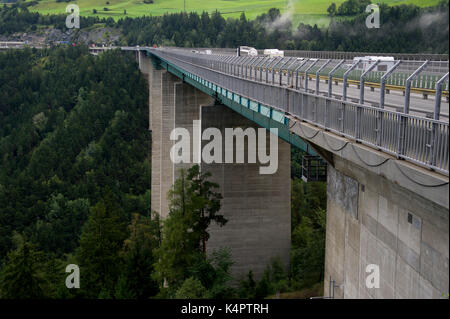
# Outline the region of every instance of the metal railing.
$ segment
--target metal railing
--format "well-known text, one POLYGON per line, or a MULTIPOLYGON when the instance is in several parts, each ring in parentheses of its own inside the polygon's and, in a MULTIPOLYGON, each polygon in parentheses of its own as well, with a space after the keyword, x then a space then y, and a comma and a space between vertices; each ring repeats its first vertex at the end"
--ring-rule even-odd
MULTIPOLYGON (((448 123, 439 120, 438 115, 436 119, 388 110, 382 107, 362 104, 357 101, 342 100, 333 97, 330 91, 323 95, 316 89, 307 89, 308 77, 322 72, 328 78, 329 73, 344 65, 341 61, 321 61, 295 58, 257 59, 245 57, 231 57, 227 55, 207 55, 172 49, 149 49, 148 52, 198 77, 202 81, 206 81, 227 90, 227 96, 231 92, 247 99, 286 113, 302 120, 396 156, 448 175, 449 151, 448 153, 449 134, 448 123), (282 74, 282 78, 276 79, 277 74, 282 74), (324 62, 328 65, 322 68, 324 62)), ((440 108, 440 95, 448 78, 448 63, 446 69, 429 71, 440 76, 440 72, 446 72, 437 82, 439 97, 435 102, 436 108, 440 108)), ((352 64, 344 69, 347 77, 352 71, 354 65, 352 64)), ((419 74, 411 66, 408 78, 419 74)), ((364 80, 370 79, 370 72, 364 72, 364 80)), ((436 64, 429 62, 427 66, 436 68, 436 64)), ((360 79, 362 85, 359 89, 364 90, 364 82, 360 79)), ((410 79, 413 88, 415 83, 410 79)))
MULTIPOLYGON (((293 57, 301 57, 315 59, 353 59, 354 57, 371 56, 392 56, 397 60, 420 61, 430 60, 431 61, 449 61, 449 54, 410 53, 401 53, 359 52, 331 51, 320 51, 298 50, 283 50, 286 56, 293 57)), ((191 51, 194 50, 201 51, 210 50, 214 53, 233 55, 236 55, 236 48, 185 48, 183 49, 191 51)), ((263 54, 264 50, 257 50, 259 54, 263 54)), ((180 49, 175 47, 166 47, 172 49, 180 49)))

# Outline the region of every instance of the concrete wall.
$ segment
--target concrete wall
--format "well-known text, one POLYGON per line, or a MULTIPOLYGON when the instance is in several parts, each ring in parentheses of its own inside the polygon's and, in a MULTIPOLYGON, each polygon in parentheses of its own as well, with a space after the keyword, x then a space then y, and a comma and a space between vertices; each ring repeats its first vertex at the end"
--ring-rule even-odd
POLYGON ((402 187, 347 160, 334 156, 335 168, 328 167, 326 251, 325 262, 325 296, 329 296, 329 278, 336 281, 337 288, 333 291, 336 298, 439 298, 448 293, 449 285, 448 269, 449 255, 449 210, 402 187), (379 265, 380 273, 380 288, 366 288, 366 267, 369 263, 379 265))
MULTIPOLYGON (((202 163, 202 171, 208 171, 212 173, 212 180, 220 185, 220 191, 223 196, 221 212, 228 220, 224 228, 212 223, 209 229, 211 237, 207 244, 207 249, 209 253, 216 249, 230 246, 234 263, 232 271, 234 276, 239 279, 252 270, 255 278, 260 278, 267 265, 273 257, 279 256, 288 270, 289 264, 289 258, 291 235, 290 193, 291 189, 290 176, 290 144, 278 139, 278 171, 272 175, 260 175, 259 166, 266 166, 266 164, 254 163, 247 163, 247 139, 245 143, 245 163, 221 164, 208 164, 202 163)), ((223 138, 225 137, 225 128, 233 128, 240 127, 244 130, 249 127, 258 128, 256 124, 225 106, 217 105, 201 108, 202 128, 215 127, 221 130, 223 138)), ((266 134, 267 140, 266 145, 269 145, 269 134, 266 134)), ((225 148, 223 144, 223 154, 225 154, 225 148)))

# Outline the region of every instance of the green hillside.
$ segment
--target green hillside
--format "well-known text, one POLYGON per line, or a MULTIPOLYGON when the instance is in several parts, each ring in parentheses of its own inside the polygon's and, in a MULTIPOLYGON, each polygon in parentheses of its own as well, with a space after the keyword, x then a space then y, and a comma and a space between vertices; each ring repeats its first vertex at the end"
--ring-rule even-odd
MULTIPOLYGON (((232 0, 156 0, 151 4, 144 3, 144 0, 77 0, 70 2, 77 4, 80 8, 81 15, 88 16, 112 17, 116 19, 124 16, 124 9, 128 17, 134 17, 146 15, 161 15, 165 13, 173 13, 182 11, 185 5, 187 11, 193 11, 200 12, 205 11, 212 12, 217 10, 228 17, 237 17, 244 11, 247 17, 252 19, 261 14, 266 12, 271 8, 278 8, 284 13, 291 11, 294 23, 302 22, 310 24, 316 23, 320 25, 328 24, 329 20, 326 10, 332 1, 338 5, 345 1, 343 0, 232 0), (98 13, 93 13, 94 8, 98 13), (109 11, 104 11, 105 7, 109 11)), ((64 13, 67 3, 54 0, 40 0, 40 3, 30 8, 31 11, 37 11, 41 13, 64 13)), ((407 4, 413 4, 424 7, 437 4, 439 0, 382 0, 378 2, 383 2, 390 5, 407 4)))

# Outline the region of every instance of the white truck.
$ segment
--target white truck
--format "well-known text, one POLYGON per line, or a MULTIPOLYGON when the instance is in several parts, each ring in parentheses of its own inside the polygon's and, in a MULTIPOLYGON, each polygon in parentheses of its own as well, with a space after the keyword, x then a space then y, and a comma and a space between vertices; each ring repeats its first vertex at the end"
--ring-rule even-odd
POLYGON ((247 55, 250 56, 257 56, 258 54, 257 50, 255 48, 246 46, 241 46, 237 48, 237 56, 247 55))
POLYGON ((277 57, 284 57, 284 51, 276 49, 265 49, 264 51, 264 55, 270 57, 270 58, 277 57))
POLYGON ((373 71, 376 71, 385 72, 391 67, 395 64, 394 58, 393 57, 381 56, 367 56, 363 57, 355 57, 353 60, 355 64, 358 60, 360 62, 356 68, 356 69, 365 71, 371 66, 378 60, 380 61, 373 71))

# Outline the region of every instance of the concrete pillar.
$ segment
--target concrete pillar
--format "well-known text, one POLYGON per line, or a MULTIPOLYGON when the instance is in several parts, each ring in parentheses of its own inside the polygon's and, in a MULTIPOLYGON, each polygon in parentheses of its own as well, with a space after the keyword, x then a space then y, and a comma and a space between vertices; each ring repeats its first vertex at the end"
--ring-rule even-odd
MULTIPOLYGON (((198 130, 194 130, 193 123, 194 120, 200 120, 202 106, 206 105, 210 105, 214 103, 214 98, 210 97, 189 84, 183 83, 177 83, 175 86, 175 94, 176 98, 175 103, 175 121, 176 127, 181 127, 188 130, 192 139, 200 140, 201 136, 200 125, 198 130)), ((180 168, 189 169, 194 163, 182 163, 174 165, 174 175, 176 179, 180 168)), ((191 158, 193 158, 193 143, 191 143, 191 158)))
POLYGON ((145 77, 148 81, 149 78, 148 78, 151 71, 152 66, 151 65, 151 61, 150 59, 146 57, 144 53, 140 51, 137 51, 135 52, 136 56, 135 56, 138 63, 139 69, 141 72, 145 77))
POLYGON ((177 126, 175 122, 175 110, 177 107, 177 101, 175 87, 181 83, 178 78, 168 72, 163 71, 161 75, 161 90, 162 94, 161 105, 161 117, 153 119, 156 121, 160 121, 160 131, 159 142, 155 138, 151 137, 153 141, 152 145, 159 143, 160 144, 160 152, 159 156, 160 164, 160 179, 159 210, 160 215, 163 219, 169 214, 169 203, 167 195, 172 186, 175 179, 174 176, 175 166, 170 157, 170 151, 174 143, 175 142, 170 140, 170 135, 173 129, 177 126))
MULTIPOLYGON (((230 247, 234 264, 232 270, 234 277, 240 279, 247 275, 249 270, 253 271, 255 278, 260 278, 267 265, 273 257, 279 256, 287 270, 288 269, 291 237, 290 193, 291 189, 290 176, 290 145, 279 139, 278 148, 278 171, 272 175, 261 175, 258 168, 267 164, 253 163, 247 163, 247 139, 245 143, 245 163, 221 164, 208 164, 202 163, 201 170, 212 172, 212 180, 220 185, 220 191, 223 197, 221 212, 229 221, 223 228, 211 223, 209 230, 211 236, 207 243, 208 254, 221 247, 230 247)), ((249 127, 257 128, 257 125, 225 106, 215 105, 201 108, 202 130, 211 127, 218 128, 222 133, 223 139, 225 139, 225 128, 233 128, 240 127, 244 130, 249 127)), ((269 133, 267 139, 266 145, 269 145, 269 133)), ((223 158, 225 153, 225 146, 223 145, 223 158)))
POLYGON ((329 296, 329 278, 336 281, 337 286, 334 293, 336 298, 443 298, 449 290, 449 217, 447 209, 400 186, 391 182, 384 177, 370 172, 365 168, 335 156, 335 168, 328 166, 326 251, 325 262, 325 278, 324 289, 325 296, 329 296), (370 288, 366 287, 366 267, 370 264, 378 265, 380 273, 380 288, 370 288))
POLYGON ((161 136, 162 124, 161 120, 162 112, 162 75, 166 71, 158 70, 152 66, 149 76, 149 122, 151 133, 152 144, 151 149, 151 168, 152 172, 151 177, 151 204, 152 210, 161 213, 161 191, 160 187, 161 179, 161 136))

